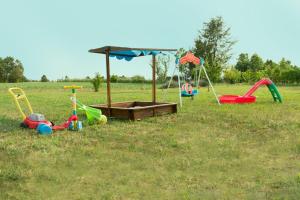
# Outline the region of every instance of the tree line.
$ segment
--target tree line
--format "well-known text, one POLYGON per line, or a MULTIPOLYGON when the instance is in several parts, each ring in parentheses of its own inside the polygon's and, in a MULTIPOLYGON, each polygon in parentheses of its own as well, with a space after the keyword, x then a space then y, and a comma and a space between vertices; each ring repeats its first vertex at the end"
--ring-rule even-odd
POLYGON ((236 64, 227 69, 224 70, 224 74, 223 79, 226 82, 234 84, 234 83, 249 82, 254 82, 259 80, 262 78, 267 77, 276 83, 284 85, 289 84, 289 85, 296 84, 300 84, 300 68, 294 65, 290 61, 283 58, 277 63, 269 59, 269 60, 264 61, 258 54, 254 54, 250 57, 247 53, 240 54, 236 64))

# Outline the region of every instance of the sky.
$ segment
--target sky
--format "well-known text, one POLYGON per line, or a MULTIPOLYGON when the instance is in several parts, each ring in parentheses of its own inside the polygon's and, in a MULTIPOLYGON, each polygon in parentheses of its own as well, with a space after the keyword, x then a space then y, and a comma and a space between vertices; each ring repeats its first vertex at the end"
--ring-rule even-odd
MULTIPOLYGON (((216 16, 222 16, 227 26, 231 28, 232 38, 238 41, 232 50, 233 56, 231 62, 234 63, 240 53, 257 53, 265 59, 272 59, 278 62, 283 56, 300 66, 300 0, 294 0, 174 0, 153 0, 149 1, 137 0, 11 0, 0 0, 1 11, 0 16, 0 57, 12 56, 18 59, 23 63, 25 70, 25 76, 30 79, 40 79, 44 73, 49 79, 54 80, 68 76, 72 78, 82 78, 88 76, 93 76, 97 72, 105 76, 105 55, 88 53, 89 49, 110 45, 133 47, 162 48, 192 48, 199 31, 203 28, 203 23, 216 16)), ((130 62, 111 59, 111 74, 131 76, 136 75, 141 75, 149 78, 151 73, 150 63, 151 57, 136 58, 130 62)))

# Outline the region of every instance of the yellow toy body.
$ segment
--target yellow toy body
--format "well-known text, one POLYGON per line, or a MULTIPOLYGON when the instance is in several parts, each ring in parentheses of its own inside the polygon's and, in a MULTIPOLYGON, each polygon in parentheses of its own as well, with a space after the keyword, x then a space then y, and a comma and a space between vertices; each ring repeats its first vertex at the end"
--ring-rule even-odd
POLYGON ((26 115, 20 105, 19 100, 25 99, 23 100, 25 101, 29 111, 30 111, 30 114, 34 113, 33 112, 33 110, 29 101, 27 97, 26 96, 25 92, 20 88, 16 87, 12 88, 9 88, 8 90, 10 94, 11 94, 14 99, 16 105, 19 111, 22 116, 23 121, 24 120, 26 119, 26 115))

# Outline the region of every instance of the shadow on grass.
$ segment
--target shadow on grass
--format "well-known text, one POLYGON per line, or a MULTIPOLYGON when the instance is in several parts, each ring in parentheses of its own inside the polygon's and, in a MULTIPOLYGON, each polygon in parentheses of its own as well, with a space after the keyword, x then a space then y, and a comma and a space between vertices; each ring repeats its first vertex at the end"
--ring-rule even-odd
POLYGON ((20 124, 21 122, 17 120, 10 118, 9 118, 6 116, 4 116, 0 115, 0 132, 4 132, 5 133, 14 131, 22 129, 20 126, 20 124))

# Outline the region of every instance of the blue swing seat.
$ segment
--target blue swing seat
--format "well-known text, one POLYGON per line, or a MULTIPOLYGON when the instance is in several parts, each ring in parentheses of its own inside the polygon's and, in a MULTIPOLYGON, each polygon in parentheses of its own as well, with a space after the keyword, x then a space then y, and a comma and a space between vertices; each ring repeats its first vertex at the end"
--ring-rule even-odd
POLYGON ((196 89, 195 89, 191 92, 193 93, 188 93, 187 91, 183 90, 181 92, 181 96, 184 97, 191 97, 199 94, 199 91, 196 89))

